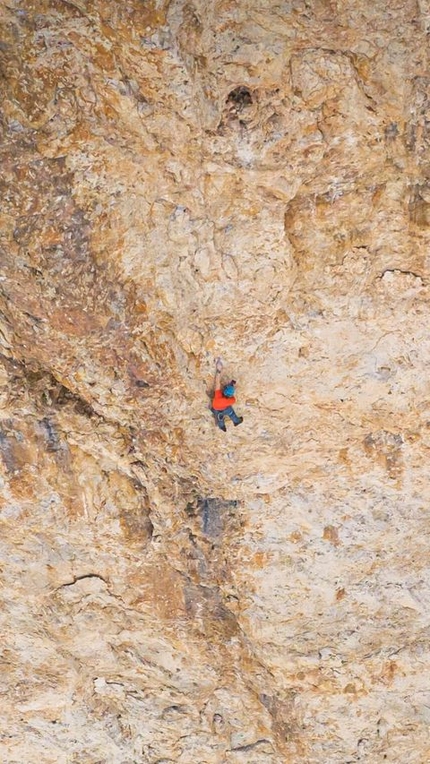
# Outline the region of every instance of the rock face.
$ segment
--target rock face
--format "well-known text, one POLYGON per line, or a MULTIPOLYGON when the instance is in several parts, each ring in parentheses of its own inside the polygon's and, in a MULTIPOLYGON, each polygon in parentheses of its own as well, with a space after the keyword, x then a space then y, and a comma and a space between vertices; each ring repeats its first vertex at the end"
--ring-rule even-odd
POLYGON ((10 0, 1 4, 0 411, 1 492, 0 503, 2 761, 8 764, 354 764, 426 764, 430 759, 430 656, 429 487, 430 406, 428 375, 430 173, 428 39, 430 12, 427 0, 376 2, 224 0, 10 0), (239 381, 237 412, 245 417, 242 427, 218 431, 208 410, 215 355, 239 381))

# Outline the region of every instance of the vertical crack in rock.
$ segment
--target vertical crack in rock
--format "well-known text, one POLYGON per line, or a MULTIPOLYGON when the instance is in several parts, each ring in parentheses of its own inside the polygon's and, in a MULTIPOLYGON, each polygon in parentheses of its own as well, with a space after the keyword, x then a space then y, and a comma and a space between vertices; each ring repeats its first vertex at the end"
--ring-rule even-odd
MULTIPOLYGON (((270 721, 271 740, 261 740, 234 747, 230 750, 243 752, 258 751, 260 756, 272 754, 282 756, 288 753, 288 743, 297 736, 291 693, 283 693, 284 700, 274 684, 274 678, 261 659, 256 656, 249 636, 245 634, 231 606, 240 606, 239 598, 234 593, 229 566, 230 544, 236 534, 240 533, 243 522, 241 518, 243 507, 240 501, 197 497, 194 504, 188 503, 187 516, 196 521, 196 534, 190 534, 191 548, 188 553, 191 564, 189 568, 191 574, 185 587, 185 599, 187 611, 198 630, 210 637, 213 648, 217 647, 222 663, 230 663, 236 677, 245 682, 262 708, 267 709, 270 721)), ((244 731, 243 735, 246 739, 250 735, 244 731)))
POLYGON ((220 543, 225 532, 228 523, 228 519, 232 517, 232 513, 239 508, 239 502, 235 500, 227 501, 214 498, 208 498, 206 499, 197 499, 197 505, 198 509, 201 514, 202 530, 203 534, 214 541, 220 543))

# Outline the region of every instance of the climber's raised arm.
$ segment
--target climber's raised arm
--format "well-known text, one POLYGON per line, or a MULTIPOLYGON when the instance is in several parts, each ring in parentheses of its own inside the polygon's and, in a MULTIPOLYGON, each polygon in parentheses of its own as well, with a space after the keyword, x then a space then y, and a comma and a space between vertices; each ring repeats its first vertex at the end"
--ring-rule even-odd
POLYGON ((223 367, 223 365, 219 357, 216 361, 216 368, 214 384, 214 389, 217 390, 221 390, 221 375, 223 367))

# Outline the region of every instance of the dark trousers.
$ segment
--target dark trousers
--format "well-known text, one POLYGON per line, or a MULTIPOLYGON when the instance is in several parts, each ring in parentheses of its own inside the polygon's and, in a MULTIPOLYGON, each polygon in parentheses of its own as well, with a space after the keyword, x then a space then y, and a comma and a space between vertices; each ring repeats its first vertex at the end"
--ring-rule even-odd
POLYGON ((228 406, 227 408, 220 410, 216 410, 212 408, 210 409, 215 416, 216 421, 218 426, 223 430, 224 422, 224 417, 227 416, 236 424, 239 424, 241 420, 237 415, 234 410, 232 406, 228 406))

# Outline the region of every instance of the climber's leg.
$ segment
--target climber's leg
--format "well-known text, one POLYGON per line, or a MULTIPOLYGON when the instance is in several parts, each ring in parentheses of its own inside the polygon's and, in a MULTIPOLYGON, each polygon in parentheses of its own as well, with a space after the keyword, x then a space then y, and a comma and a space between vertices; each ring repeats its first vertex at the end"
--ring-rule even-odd
POLYGON ((236 426, 242 423, 243 421, 243 417, 239 417, 234 410, 232 406, 229 406, 229 407, 223 410, 223 414, 224 414, 230 417, 234 424, 236 426))
POLYGON ((224 418, 225 410, 220 411, 212 408, 211 410, 215 417, 218 427, 225 432, 226 430, 226 426, 224 420, 224 418))

